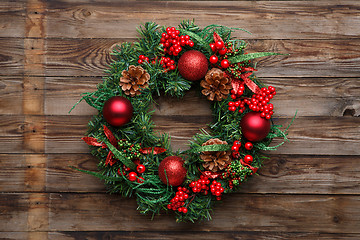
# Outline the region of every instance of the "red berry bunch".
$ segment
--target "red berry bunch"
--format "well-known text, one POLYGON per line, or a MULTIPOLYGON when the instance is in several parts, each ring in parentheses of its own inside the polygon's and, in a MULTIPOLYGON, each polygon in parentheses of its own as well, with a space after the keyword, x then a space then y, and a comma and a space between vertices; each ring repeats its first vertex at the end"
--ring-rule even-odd
POLYGON ((139 55, 138 62, 140 64, 144 63, 145 62, 149 63, 150 58, 149 60, 149 58, 144 56, 145 55, 139 55))
POLYGON ((211 185, 210 188, 210 192, 211 190, 212 195, 216 196, 216 200, 221 200, 221 196, 224 191, 224 189, 221 185, 221 183, 214 180, 211 185))
POLYGON ((210 181, 208 178, 202 175, 201 175, 199 180, 191 182, 189 186, 191 187, 193 192, 195 193, 199 193, 201 192, 205 194, 203 195, 207 195, 208 193, 210 181))
POLYGON ((178 187, 178 191, 176 193, 175 197, 170 200, 170 204, 167 205, 167 207, 170 211, 170 209, 176 211, 176 210, 183 213, 187 213, 188 211, 189 210, 185 207, 182 207, 185 205, 185 201, 189 198, 189 194, 188 196, 189 191, 187 188, 183 187, 178 187))
MULTIPOLYGON (((259 94, 254 94, 251 99, 248 98, 240 99, 236 101, 230 101, 228 104, 229 108, 229 111, 236 111, 237 108, 239 108, 239 112, 242 113, 245 111, 245 105, 249 105, 247 106, 253 111, 257 112, 261 112, 261 117, 268 119, 270 119, 274 112, 273 111, 273 104, 269 103, 270 101, 276 94, 275 88, 271 86, 267 87, 269 88, 263 88, 261 89, 259 94)), ((237 97, 234 93, 230 96, 234 99, 238 98, 237 97)))
POLYGON ((177 31, 175 27, 168 27, 167 29, 166 27, 166 32, 162 33, 162 37, 160 41, 160 43, 164 48, 165 55, 166 54, 176 56, 181 52, 183 46, 187 45, 191 47, 195 46, 194 45, 194 42, 189 39, 191 38, 187 35, 180 35, 179 37, 180 32, 178 29, 177 31))
POLYGON ((136 181, 139 183, 143 183, 144 182, 144 178, 140 176, 137 175, 145 172, 146 171, 146 167, 142 164, 138 164, 136 169, 137 173, 133 171, 129 172, 132 169, 123 165, 123 169, 119 168, 117 172, 119 173, 117 174, 121 176, 125 176, 126 174, 128 179, 131 181, 133 182, 136 181), (128 176, 127 173, 129 171, 128 176))
MULTIPOLYGON (((226 49, 223 41, 217 41, 213 43, 210 43, 209 45, 211 49, 215 54, 214 55, 210 56, 209 61, 210 63, 215 65, 218 63, 219 59, 217 55, 216 54, 219 54, 221 59, 222 58, 224 57, 221 57, 227 53, 227 49, 226 49)), ((220 63, 220 67, 224 69, 228 68, 230 66, 230 62, 226 59, 222 59, 220 63)))
POLYGON ((161 59, 160 63, 165 70, 175 70, 176 68, 175 61, 173 60, 168 57, 161 57, 161 59))
POLYGON ((235 140, 231 149, 232 150, 232 154, 233 158, 237 158, 241 155, 239 155, 239 151, 241 146, 241 142, 237 140, 236 141, 235 140))

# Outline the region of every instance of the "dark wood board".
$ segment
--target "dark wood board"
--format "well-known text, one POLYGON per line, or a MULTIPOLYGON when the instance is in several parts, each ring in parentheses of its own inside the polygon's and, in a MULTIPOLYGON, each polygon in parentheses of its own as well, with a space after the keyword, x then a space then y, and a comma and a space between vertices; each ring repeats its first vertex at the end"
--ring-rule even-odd
MULTIPOLYGON (((356 1, 202 1, 46 0, 5 0, 0 3, 0 239, 56 239, 302 239, 360 239, 360 78, 359 60, 360 52, 360 3, 356 1), (275 108, 274 122, 287 125, 298 110, 297 116, 288 133, 290 141, 275 152, 268 152, 270 159, 264 162, 264 167, 249 181, 244 183, 240 192, 225 197, 223 202, 215 207, 212 221, 193 224, 175 223, 173 215, 161 215, 152 220, 136 211, 136 200, 108 194, 101 180, 74 170, 69 166, 96 171, 97 159, 90 155, 87 145, 80 139, 86 132, 88 122, 96 111, 83 102, 69 115, 68 110, 79 100, 81 93, 95 90, 112 58, 110 54, 117 43, 135 41, 137 36, 136 27, 147 21, 154 21, 162 25, 175 26, 184 18, 193 19, 202 27, 212 23, 243 28, 252 32, 236 31, 233 36, 248 41, 248 51, 274 51, 290 55, 266 57, 257 60, 257 75, 267 84, 275 86, 278 94, 273 101, 275 108)), ((153 118, 160 133, 168 132, 172 137, 173 149, 185 149, 190 138, 211 121, 210 103, 192 89, 182 101, 162 96, 158 98, 153 118)))

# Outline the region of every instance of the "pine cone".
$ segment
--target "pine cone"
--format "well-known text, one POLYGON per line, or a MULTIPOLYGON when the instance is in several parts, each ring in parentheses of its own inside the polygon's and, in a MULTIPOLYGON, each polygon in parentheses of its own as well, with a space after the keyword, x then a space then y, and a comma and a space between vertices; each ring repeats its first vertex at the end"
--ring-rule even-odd
POLYGON ((131 65, 127 71, 125 70, 122 71, 122 76, 119 83, 126 95, 134 96, 140 94, 140 90, 145 88, 148 87, 148 82, 150 78, 150 75, 141 66, 137 66, 131 65))
MULTIPOLYGON (((231 161, 231 151, 205 151, 200 154, 200 158, 204 161, 203 166, 204 168, 213 172, 218 172, 216 171, 223 170, 231 161)), ((214 139, 211 139, 202 144, 202 146, 220 144, 226 144, 228 143, 217 138, 214 139)))
POLYGON ((216 101, 220 101, 226 98, 232 88, 231 81, 230 79, 226 77, 223 71, 217 68, 214 68, 207 72, 205 79, 206 80, 202 80, 200 84, 203 88, 202 92, 209 100, 214 101, 214 98, 216 101))

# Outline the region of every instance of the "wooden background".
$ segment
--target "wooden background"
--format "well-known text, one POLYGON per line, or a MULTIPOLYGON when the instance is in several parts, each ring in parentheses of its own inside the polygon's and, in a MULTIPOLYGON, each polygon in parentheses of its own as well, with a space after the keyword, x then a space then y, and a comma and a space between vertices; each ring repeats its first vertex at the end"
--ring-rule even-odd
MULTIPOLYGON (((49 1, 35 0, 1 0, 0 5, 0 239, 242 239, 360 239, 360 58, 360 1, 195 1, 189 2, 70 0, 49 1), (197 24, 203 27, 211 23, 244 28, 253 33, 237 32, 235 36, 249 41, 249 51, 272 51, 291 54, 287 56, 266 57, 258 61, 258 75, 267 83, 277 87, 275 122, 288 124, 297 109, 298 116, 288 132, 291 142, 271 154, 271 158, 257 176, 244 185, 242 192, 224 198, 223 204, 217 206, 213 215, 213 221, 194 224, 175 223, 172 215, 156 217, 153 221, 137 212, 135 200, 107 195, 102 182, 93 177, 71 170, 68 166, 75 166, 83 169, 96 170, 96 160, 89 154, 87 145, 80 140, 86 130, 86 125, 95 110, 82 103, 69 115, 68 111, 79 98, 80 93, 94 90, 111 58, 109 54, 117 43, 136 40, 136 26, 147 21, 155 21, 161 25, 176 26, 183 18, 196 19, 197 24)), ((174 148, 185 148, 187 140, 210 120, 208 104, 190 92, 182 102, 162 97, 154 118, 159 130, 171 134, 174 148)))

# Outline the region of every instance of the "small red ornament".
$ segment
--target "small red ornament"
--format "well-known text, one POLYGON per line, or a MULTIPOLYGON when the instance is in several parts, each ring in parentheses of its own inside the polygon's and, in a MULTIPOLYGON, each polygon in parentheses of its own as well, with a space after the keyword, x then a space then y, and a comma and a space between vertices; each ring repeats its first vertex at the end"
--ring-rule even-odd
POLYGON ((168 184, 171 186, 178 186, 182 184, 184 182, 187 172, 186 168, 183 166, 184 162, 185 161, 181 158, 177 156, 169 156, 162 160, 161 164, 160 162, 158 173, 161 180, 164 184, 168 184), (166 170, 166 174, 165 176, 165 172, 166 170))
POLYGON ((217 63, 218 59, 218 57, 214 55, 212 55, 211 57, 210 55, 209 61, 210 63, 215 64, 217 63))
POLYGON ((107 100, 104 105, 102 112, 105 119, 110 125, 117 127, 123 126, 131 120, 133 113, 133 107, 130 101, 124 97, 120 96, 114 96, 107 100))
POLYGON ((260 116, 260 112, 250 112, 246 114, 245 114, 240 123, 241 130, 244 137, 248 140, 253 142, 257 142, 263 140, 268 134, 270 130, 270 121, 267 119, 263 118, 260 116))
POLYGON ((128 178, 130 181, 134 181, 137 180, 137 174, 134 172, 130 172, 128 178))
POLYGON ((228 68, 230 64, 228 60, 226 59, 225 59, 221 61, 221 67, 224 68, 228 68))
POLYGON ((244 162, 248 164, 249 164, 253 161, 253 157, 250 155, 246 155, 244 158, 244 162))
POLYGON ((136 169, 138 170, 136 171, 140 174, 144 173, 146 169, 146 168, 143 164, 139 164, 136 169))
POLYGON ((188 80, 192 81, 196 81, 202 79, 206 74, 208 70, 208 61, 205 55, 199 51, 195 50, 192 50, 185 52, 180 58, 178 62, 178 69, 181 76, 188 80))
POLYGON ((245 149, 247 150, 251 150, 253 148, 253 144, 251 142, 247 142, 245 145, 245 149))

